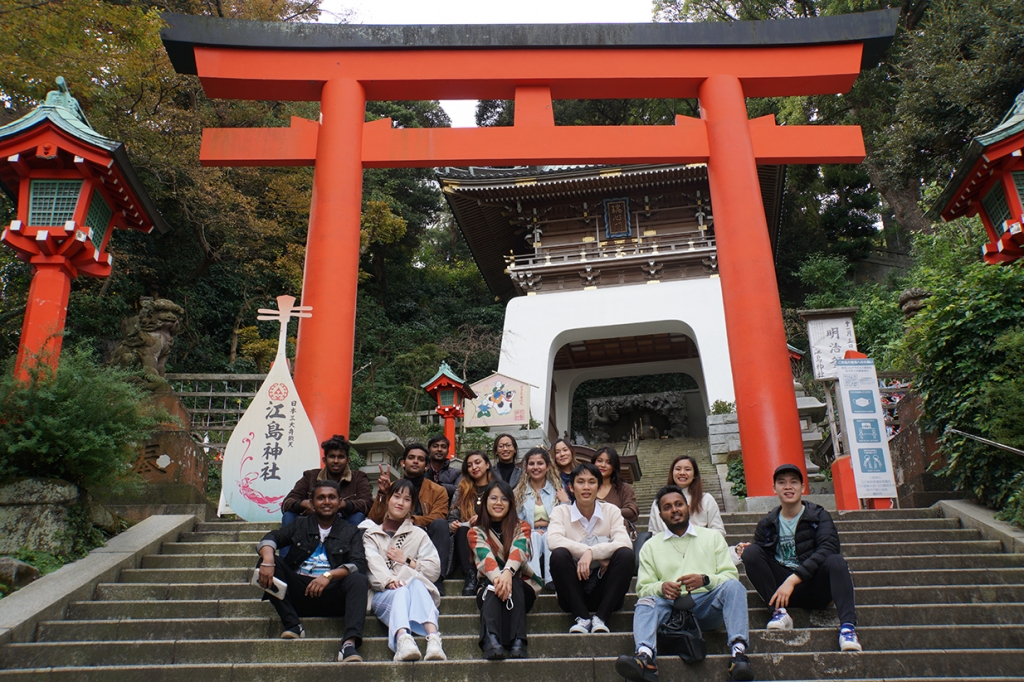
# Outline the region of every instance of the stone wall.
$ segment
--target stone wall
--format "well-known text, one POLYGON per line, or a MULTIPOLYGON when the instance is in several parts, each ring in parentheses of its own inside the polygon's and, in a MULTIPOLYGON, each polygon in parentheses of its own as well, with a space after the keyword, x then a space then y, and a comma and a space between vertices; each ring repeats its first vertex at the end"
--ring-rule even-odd
POLYGON ((76 532, 73 528, 75 512, 87 514, 94 525, 109 530, 115 526, 115 520, 105 509, 82 493, 77 486, 60 479, 22 478, 0 487, 0 555, 11 555, 23 548, 55 554, 62 553, 70 544, 70 534, 76 532))

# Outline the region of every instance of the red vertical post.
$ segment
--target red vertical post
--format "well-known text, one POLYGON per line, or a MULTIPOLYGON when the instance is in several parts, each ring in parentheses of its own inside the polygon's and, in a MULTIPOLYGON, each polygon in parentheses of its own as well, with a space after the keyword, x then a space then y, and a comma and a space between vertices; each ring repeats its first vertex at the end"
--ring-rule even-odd
POLYGON ((748 496, 773 496, 773 470, 784 462, 798 465, 806 478, 801 434, 770 241, 764 211, 742 84, 734 75, 717 75, 707 78, 699 88, 700 110, 706 125, 709 148, 708 172, 723 300, 748 496))
MULTIPOLYGON (((65 263, 42 263, 36 265, 30 286, 15 369, 15 376, 22 380, 28 380, 30 366, 41 360, 57 370, 70 293, 71 276, 65 263)), ((62 262, 62 257, 55 257, 62 262)))
POLYGON ((361 149, 366 100, 363 85, 352 79, 334 79, 326 82, 322 88, 320 126, 318 132, 309 228, 306 245, 302 305, 312 306, 312 317, 300 320, 295 367, 295 384, 318 438, 325 439, 335 433, 348 435, 352 392, 352 376, 359 260, 362 183, 362 156, 361 149))
POLYGON ((454 457, 456 452, 456 420, 454 416, 445 417, 444 432, 444 436, 449 440, 449 458, 454 457))

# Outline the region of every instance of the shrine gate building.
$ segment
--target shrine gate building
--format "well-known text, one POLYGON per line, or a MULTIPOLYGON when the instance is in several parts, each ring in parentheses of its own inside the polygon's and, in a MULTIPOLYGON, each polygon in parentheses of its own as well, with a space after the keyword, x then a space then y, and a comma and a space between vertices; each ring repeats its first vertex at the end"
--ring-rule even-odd
MULTIPOLYGON (((680 373, 695 379, 701 400, 687 400, 690 435, 705 435, 704 417, 715 400, 735 400, 727 339, 706 164, 674 165, 443 169, 438 176, 445 196, 492 292, 508 301, 498 371, 538 386, 531 394, 531 413, 543 423, 550 441, 571 430, 571 402, 577 386, 590 379, 680 373)), ((777 239, 785 166, 763 165, 757 169, 773 253, 777 239)))

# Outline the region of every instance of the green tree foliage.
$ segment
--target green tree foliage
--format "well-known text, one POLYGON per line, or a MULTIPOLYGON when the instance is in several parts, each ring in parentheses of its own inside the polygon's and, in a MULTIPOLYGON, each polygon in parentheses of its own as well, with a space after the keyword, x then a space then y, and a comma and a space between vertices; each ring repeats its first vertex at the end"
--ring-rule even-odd
POLYGON ((147 392, 131 380, 133 375, 121 370, 98 366, 88 351, 75 350, 63 353, 58 371, 54 373, 44 365, 34 372, 29 383, 14 379, 11 362, 0 380, 0 481, 25 476, 58 478, 86 488, 114 486, 125 481, 138 454, 137 447, 166 414, 149 406, 147 392))

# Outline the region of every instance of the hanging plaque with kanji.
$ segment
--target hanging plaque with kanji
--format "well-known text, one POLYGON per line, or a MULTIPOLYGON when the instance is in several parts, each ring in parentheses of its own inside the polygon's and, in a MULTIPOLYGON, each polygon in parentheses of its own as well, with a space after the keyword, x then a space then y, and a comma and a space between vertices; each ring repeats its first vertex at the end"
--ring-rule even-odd
POLYGON ((307 416, 289 371, 285 353, 288 322, 291 317, 311 317, 310 307, 294 306, 295 297, 281 295, 277 299, 279 310, 259 309, 258 320, 278 320, 280 324, 279 343, 276 356, 265 381, 233 431, 226 448, 223 462, 221 512, 229 511, 248 521, 266 521, 275 519, 281 514, 281 502, 305 470, 318 467, 320 463, 318 442, 311 423, 307 416))

